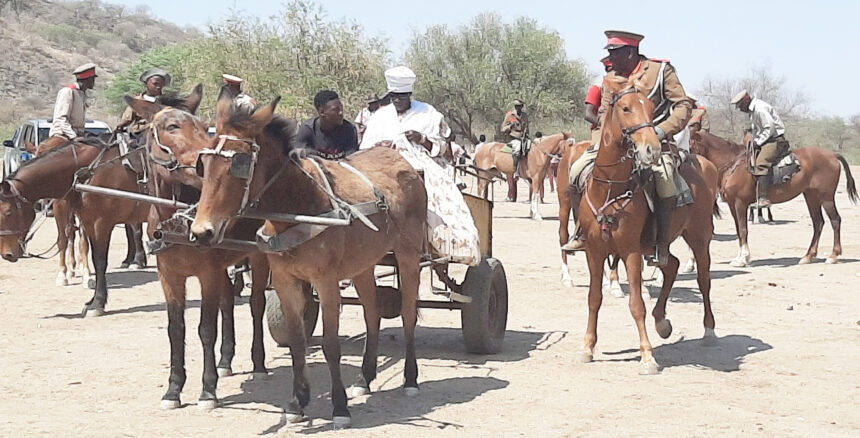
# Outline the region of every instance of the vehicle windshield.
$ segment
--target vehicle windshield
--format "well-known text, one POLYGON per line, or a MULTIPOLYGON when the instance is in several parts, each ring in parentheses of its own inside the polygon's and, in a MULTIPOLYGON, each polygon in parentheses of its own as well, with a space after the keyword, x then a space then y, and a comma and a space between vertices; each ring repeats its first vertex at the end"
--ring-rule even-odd
POLYGON ((39 128, 38 131, 38 143, 40 144, 46 140, 48 139, 49 135, 50 128, 39 128))
POLYGON ((108 133, 111 131, 107 128, 85 128, 85 131, 94 135, 99 135, 101 134, 108 133))

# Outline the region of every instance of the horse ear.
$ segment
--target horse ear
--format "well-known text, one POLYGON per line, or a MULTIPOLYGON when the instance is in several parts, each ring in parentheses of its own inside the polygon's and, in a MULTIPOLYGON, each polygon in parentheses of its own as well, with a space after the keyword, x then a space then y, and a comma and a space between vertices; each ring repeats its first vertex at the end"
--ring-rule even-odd
POLYGON ((230 116, 231 108, 233 104, 233 97, 228 87, 225 85, 221 87, 221 88, 216 104, 216 118, 219 122, 227 120, 230 116))
POLYGON ((274 115, 276 107, 281 99, 281 96, 276 96, 274 100, 268 105, 257 108, 251 118, 256 126, 263 127, 269 124, 271 120, 274 115))
POLYGON ((198 83, 193 90, 189 96, 184 99, 187 110, 192 114, 196 114, 197 111, 202 101, 203 97, 203 83, 198 83))
POLYGON ((11 186, 9 181, 3 180, 0 184, 0 196, 5 197, 12 196, 11 186))
POLYGON ((136 113, 141 115, 144 119, 150 120, 160 111, 165 107, 157 103, 131 97, 127 95, 123 99, 127 105, 131 107, 136 113))

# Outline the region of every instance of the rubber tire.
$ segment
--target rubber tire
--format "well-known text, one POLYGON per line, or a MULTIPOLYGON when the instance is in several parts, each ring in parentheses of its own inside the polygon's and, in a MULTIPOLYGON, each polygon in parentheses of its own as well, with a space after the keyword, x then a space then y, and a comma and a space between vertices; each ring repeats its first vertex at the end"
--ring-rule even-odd
POLYGON ((464 303, 461 313, 462 330, 467 351, 477 354, 494 354, 501 350, 505 334, 508 308, 508 293, 506 276, 503 266, 499 260, 490 257, 482 259, 480 265, 468 268, 463 284, 463 294, 472 298, 472 303, 464 303))
MULTIPOLYGON (((279 298, 275 290, 265 289, 266 303, 266 310, 265 312, 270 335, 280 347, 288 347, 290 338, 285 319, 282 310, 279 298)), ((304 326, 306 339, 308 343, 315 329, 317 323, 319 312, 319 302, 315 301, 313 297, 313 289, 308 283, 304 287, 304 292, 306 295, 306 302, 304 314, 304 326)))

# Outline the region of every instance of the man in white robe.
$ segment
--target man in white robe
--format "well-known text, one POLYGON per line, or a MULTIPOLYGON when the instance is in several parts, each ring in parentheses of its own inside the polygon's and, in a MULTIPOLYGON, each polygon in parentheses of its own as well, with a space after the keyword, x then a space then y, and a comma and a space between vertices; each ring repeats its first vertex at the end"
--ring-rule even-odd
POLYGON ((359 149, 375 147, 393 147, 417 170, 423 171, 428 198, 428 239, 438 255, 451 256, 454 262, 477 265, 481 259, 477 230, 474 221, 461 193, 450 176, 442 167, 444 163, 442 156, 447 146, 446 138, 451 134, 442 114, 429 104, 410 99, 416 77, 412 70, 402 65, 385 71, 385 76, 392 103, 376 111, 369 120, 359 149))

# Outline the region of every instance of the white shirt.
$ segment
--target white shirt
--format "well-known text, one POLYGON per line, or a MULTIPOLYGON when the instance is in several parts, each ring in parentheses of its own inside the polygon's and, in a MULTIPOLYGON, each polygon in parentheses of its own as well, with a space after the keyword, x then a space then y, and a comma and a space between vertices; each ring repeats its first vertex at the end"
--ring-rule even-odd
MULTIPOLYGON (((450 131, 442 115, 432 106, 423 102, 413 100, 409 109, 402 114, 398 114, 393 104, 386 105, 373 113, 369 120, 361 142, 360 149, 367 149, 373 147, 381 141, 395 141, 402 134, 409 130, 413 130, 424 134, 433 145, 429 153, 431 157, 436 157, 442 154, 446 148, 446 140, 442 137, 447 135, 450 131)), ((413 144, 414 146, 424 150, 423 146, 413 144)))
POLYGON ((77 84, 75 83, 61 89, 58 93, 54 109, 53 116, 52 125, 49 132, 49 136, 62 136, 68 139, 73 139, 84 132, 85 124, 86 121, 85 116, 87 105, 87 95, 85 91, 80 90, 77 84))
POLYGON ((785 128, 781 119, 771 105, 757 98, 753 98, 749 107, 751 112, 750 117, 752 131, 754 138, 754 144, 759 147, 767 143, 770 139, 784 134, 785 128))

